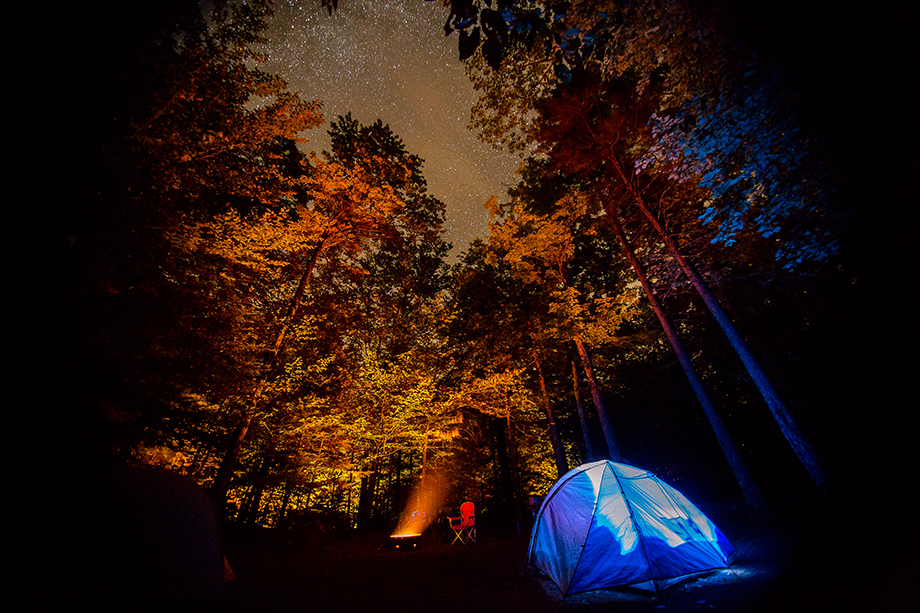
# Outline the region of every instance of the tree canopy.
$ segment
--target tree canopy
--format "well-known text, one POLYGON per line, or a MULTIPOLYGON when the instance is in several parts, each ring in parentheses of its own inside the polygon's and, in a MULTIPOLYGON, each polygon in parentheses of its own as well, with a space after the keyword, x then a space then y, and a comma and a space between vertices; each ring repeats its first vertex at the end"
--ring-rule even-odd
MULTIPOLYGON (((259 50, 271 10, 269 2, 218 2, 204 15, 197 3, 178 0, 136 14, 114 12, 103 22, 122 53, 102 57, 90 82, 100 89, 98 108, 74 100, 71 115, 85 114, 80 147, 47 197, 63 205, 40 209, 55 243, 42 274, 54 287, 40 329, 55 340, 49 363, 60 365, 62 451, 78 471, 125 459, 168 465, 210 487, 228 521, 283 527, 319 512, 329 524, 376 528, 395 524, 411 485, 425 477, 448 482, 452 500, 473 499, 498 523, 520 522, 526 496, 543 493, 568 467, 607 453, 647 467, 710 499, 752 502, 754 481, 769 503, 832 491, 841 473, 840 457, 858 438, 841 431, 839 409, 864 403, 880 366, 863 363, 878 323, 900 317, 893 284, 870 290, 864 261, 851 210, 859 195, 831 146, 835 139, 804 105, 800 84, 788 67, 743 36, 747 24, 727 6, 676 0, 547 3, 458 1, 445 6, 445 34, 458 37, 459 54, 479 95, 470 123, 484 141, 522 155, 519 182, 506 194, 485 204, 494 213, 490 229, 450 266, 444 234, 447 207, 427 189, 423 161, 381 119, 365 126, 347 113, 329 122, 330 150, 314 156, 301 150, 304 133, 323 125, 322 104, 290 90, 282 78, 263 70, 259 50), (864 307, 884 302, 867 320, 864 307)), ((898 214, 875 212, 873 228, 900 226, 898 214)))

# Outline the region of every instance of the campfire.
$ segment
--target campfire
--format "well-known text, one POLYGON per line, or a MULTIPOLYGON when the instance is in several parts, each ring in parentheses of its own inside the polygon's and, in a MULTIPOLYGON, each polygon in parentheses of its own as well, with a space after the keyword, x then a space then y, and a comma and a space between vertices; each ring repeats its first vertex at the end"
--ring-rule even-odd
POLYGON ((392 545, 397 549, 414 549, 418 547, 421 536, 436 517, 437 511, 441 506, 444 496, 439 482, 437 478, 428 477, 421 480, 410 494, 405 511, 396 529, 390 537, 392 545))
POLYGON ((417 548, 421 535, 422 534, 394 534, 390 537, 392 543, 396 549, 412 549, 417 548))

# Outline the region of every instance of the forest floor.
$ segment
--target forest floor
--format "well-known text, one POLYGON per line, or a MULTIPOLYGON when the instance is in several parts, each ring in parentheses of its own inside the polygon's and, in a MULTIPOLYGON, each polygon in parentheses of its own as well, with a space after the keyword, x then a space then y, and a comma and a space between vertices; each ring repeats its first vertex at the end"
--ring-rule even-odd
POLYGON ((836 521, 803 520, 790 513, 785 519, 740 517, 717 519, 710 514, 737 550, 730 558, 731 568, 692 578, 655 594, 628 588, 606 589, 564 597, 550 580, 526 571, 527 531, 497 534, 482 528, 475 544, 436 542, 429 531, 422 536, 416 549, 397 550, 386 535, 352 535, 330 539, 295 538, 290 534, 267 530, 227 534, 227 557, 237 578, 229 586, 224 609, 230 613, 305 611, 496 612, 593 611, 653 612, 728 611, 760 612, 821 611, 887 612, 920 611, 918 564, 907 564, 895 552, 903 547, 876 547, 871 541, 889 532, 892 527, 875 524, 866 532, 863 517, 836 525, 836 521))

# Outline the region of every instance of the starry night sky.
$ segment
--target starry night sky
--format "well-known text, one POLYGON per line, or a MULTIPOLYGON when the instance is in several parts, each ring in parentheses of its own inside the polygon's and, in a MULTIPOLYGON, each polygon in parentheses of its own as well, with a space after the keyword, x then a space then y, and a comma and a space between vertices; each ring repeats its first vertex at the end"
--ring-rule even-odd
POLYGON ((503 200, 508 187, 515 183, 518 159, 480 142, 468 128, 470 108, 477 98, 458 58, 457 35, 444 36, 443 26, 448 14, 441 1, 403 0, 342 1, 331 17, 316 0, 278 0, 269 32, 269 59, 265 68, 286 78, 292 91, 300 91, 304 99, 323 101, 326 125, 304 135, 309 141, 301 146, 303 150, 319 152, 330 149, 327 131, 335 117, 348 113, 365 126, 380 118, 403 141, 408 151, 424 159, 423 171, 431 192, 447 206, 446 240, 453 244, 452 261, 478 236, 488 235, 489 214, 482 207, 492 194, 503 200))

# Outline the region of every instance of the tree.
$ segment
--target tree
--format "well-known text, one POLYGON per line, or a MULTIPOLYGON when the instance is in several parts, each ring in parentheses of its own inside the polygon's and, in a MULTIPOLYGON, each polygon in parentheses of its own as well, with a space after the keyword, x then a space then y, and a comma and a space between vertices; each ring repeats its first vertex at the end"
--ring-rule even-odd
MULTIPOLYGON (((698 292, 739 356, 757 386, 782 432, 820 491, 827 492, 827 482, 822 463, 779 398, 772 384, 703 279, 680 249, 674 236, 666 230, 647 204, 645 192, 650 188, 649 182, 639 185, 640 178, 630 171, 630 144, 636 141, 630 134, 646 122, 639 119, 649 116, 654 97, 649 95, 634 101, 630 88, 623 83, 616 84, 602 94, 596 81, 586 80, 560 92, 559 96, 544 104, 538 134, 544 152, 551 157, 556 168, 577 176, 596 178, 609 171, 659 236, 698 292)), ((608 216, 616 215, 616 211, 608 211, 608 216)))
POLYGON ((247 3, 217 2, 213 15, 204 16, 196 3, 177 1, 131 11, 117 6, 101 17, 100 51, 85 58, 83 44, 96 45, 95 35, 83 31, 85 38, 71 52, 87 61, 75 72, 100 86, 98 91, 72 97, 95 101, 91 109, 76 103, 75 138, 85 148, 62 175, 60 192, 50 199, 64 203, 50 233, 61 246, 56 252, 69 322, 60 359, 69 366, 68 404, 79 407, 81 424, 104 438, 103 430, 117 430, 119 453, 127 454, 145 431, 152 431, 190 396, 208 395, 220 380, 230 390, 244 385, 250 370, 238 361, 246 351, 226 347, 224 333, 259 324, 240 304, 260 293, 256 286, 244 287, 228 280, 243 272, 243 267, 207 252, 184 250, 179 239, 189 224, 211 222, 215 214, 263 215, 289 206, 294 188, 290 165, 296 154, 295 141, 322 121, 321 106, 287 90, 284 81, 260 69, 256 50, 271 8, 262 0, 247 3), (88 65, 100 72, 89 77, 88 65))
POLYGON ((435 378, 415 355, 407 353, 384 364, 373 353, 366 353, 359 369, 338 401, 347 414, 347 429, 355 464, 368 484, 362 493, 362 516, 359 520, 362 528, 367 528, 374 502, 373 486, 378 480, 383 467, 389 463, 391 458, 400 453, 413 453, 421 458, 421 472, 425 473, 429 466, 441 466, 450 451, 451 441, 459 435, 459 425, 462 421, 456 404, 448 402, 439 391, 435 378))
POLYGON ((247 495, 238 486, 229 497, 242 508, 240 518, 255 519, 264 487, 284 485, 286 500, 295 484, 314 490, 322 477, 342 488, 341 475, 369 477, 384 469, 391 456, 419 454, 423 466, 441 461, 457 412, 442 403, 432 373, 437 372, 438 329, 444 316, 441 293, 446 274, 443 258, 449 247, 440 237, 444 205, 427 193, 419 157, 407 153, 401 141, 381 122, 363 127, 349 117, 340 117, 333 127, 333 150, 320 158, 295 157, 286 177, 291 196, 283 206, 263 211, 231 212, 204 219, 188 213, 170 237, 177 251, 192 261, 211 261, 224 269, 214 278, 239 290, 240 311, 253 324, 227 343, 236 350, 246 348, 239 364, 245 364, 249 378, 240 387, 223 389, 236 415, 224 457, 212 484, 213 495, 222 500, 234 474, 238 474, 237 484, 250 486, 247 495), (369 386, 394 401, 375 405, 360 390, 369 386), (444 428, 431 419, 453 410, 444 428), (374 410, 387 418, 379 424, 367 417, 374 410), (389 442, 373 452, 381 435, 389 442), (314 442, 303 451, 305 436, 314 442))
POLYGON ((385 177, 397 167, 405 170, 404 174, 389 179, 405 205, 393 220, 392 231, 374 242, 373 248, 365 251, 358 262, 363 273, 351 288, 351 299, 357 307, 365 324, 355 327, 364 342, 386 360, 427 343, 437 346, 441 299, 449 275, 444 260, 450 247, 443 239, 445 205, 427 192, 427 185, 421 170, 422 160, 406 151, 401 141, 379 120, 371 126, 361 126, 349 116, 338 119, 331 132, 335 155, 343 159, 360 159, 372 164, 367 170, 376 176, 385 177), (389 161, 389 168, 382 166, 381 161, 389 161))
MULTIPOLYGON (((522 493, 522 475, 526 464, 537 464, 534 457, 528 457, 526 452, 535 448, 532 441, 528 441, 527 422, 532 420, 534 413, 539 414, 537 396, 527 387, 527 377, 524 367, 497 372, 486 372, 479 375, 466 373, 460 385, 456 386, 451 398, 452 405, 464 407, 478 417, 486 419, 487 428, 492 436, 497 449, 499 478, 496 487, 499 506, 506 514, 513 508, 515 519, 520 522, 519 507, 515 502, 522 493)), ((549 484, 558 478, 558 458, 554 474, 547 475, 549 484)), ((541 442, 545 445, 545 438, 541 442)))
POLYGON ((218 217, 214 222, 188 223, 185 241, 186 249, 202 248, 256 270, 281 283, 281 287, 294 285, 293 293, 287 300, 289 306, 277 316, 274 333, 263 368, 264 374, 252 393, 251 409, 244 411, 211 490, 219 500, 224 495, 251 422, 254 409, 259 403, 265 387, 279 367, 279 353, 291 325, 295 323, 317 261, 328 253, 353 256, 359 253, 369 240, 389 232, 391 221, 404 204, 391 186, 355 162, 350 166, 331 159, 323 160, 314 159, 311 168, 298 180, 305 202, 283 213, 268 212, 255 218, 253 223, 234 213, 218 217))
POLYGON ((106 150, 131 196, 159 200, 158 204, 182 210, 218 211, 229 205, 239 207, 275 207, 290 196, 290 186, 283 169, 286 164, 283 143, 289 140, 302 142, 301 133, 322 123, 321 102, 302 100, 299 93, 290 92, 284 79, 259 68, 263 58, 255 49, 266 42, 263 34, 272 11, 268 1, 245 2, 217 2, 207 21, 198 8, 181 13, 170 30, 158 32, 125 87, 133 88, 126 100, 122 140, 106 150))
MULTIPOLYGON (((443 346, 442 328, 447 317, 443 293, 449 277, 444 260, 450 246, 442 240, 445 205, 428 193, 420 158, 407 152, 401 141, 380 121, 364 127, 347 115, 337 119, 330 132, 334 157, 360 166, 391 185, 404 204, 393 220, 388 233, 380 236, 349 265, 355 274, 329 269, 328 282, 348 305, 349 322, 344 333, 353 368, 364 369, 370 360, 387 373, 409 369, 429 382, 431 394, 416 419, 434 420, 424 428, 407 421, 405 436, 413 440, 412 444, 398 442, 392 438, 387 456, 373 461, 361 459, 360 468, 371 473, 365 477, 363 516, 365 527, 374 503, 367 502, 374 496, 370 484, 394 457, 397 477, 395 489, 391 483, 391 494, 398 493, 403 458, 418 457, 423 474, 431 467, 440 468, 458 430, 456 408, 445 403, 438 375, 442 367, 440 356, 443 346), (440 427, 435 422, 444 411, 450 412, 449 423, 440 427)), ((404 420, 406 407, 397 410, 404 420)))
POLYGON ((601 288, 594 288, 598 295, 587 306, 576 289, 572 287, 570 267, 575 255, 575 244, 579 234, 590 234, 595 231, 588 216, 586 201, 575 194, 569 194, 558 203, 554 213, 541 216, 528 213, 519 208, 512 209, 501 224, 492 224, 492 242, 497 256, 503 258, 512 268, 514 274, 525 281, 542 285, 550 300, 549 312, 557 318, 548 325, 550 333, 574 342, 583 363, 610 453, 613 459, 620 460, 620 452, 595 376, 585 341, 602 344, 614 337, 621 322, 629 317, 629 299, 622 296, 610 296, 601 288))
POLYGON ((489 65, 481 53, 476 53, 465 61, 465 72, 479 96, 470 111, 470 129, 475 131, 479 139, 497 149, 504 149, 510 152, 519 152, 527 149, 536 113, 536 106, 539 101, 552 93, 558 83, 553 68, 553 59, 544 45, 536 45, 532 48, 516 46, 509 49, 498 72, 489 65))
POLYGON ((511 275, 507 265, 501 261, 489 263, 487 244, 475 240, 454 271, 448 305, 452 317, 447 328, 446 357, 449 361, 444 376, 444 383, 463 406, 468 406, 478 428, 470 431, 466 447, 458 459, 465 462, 467 458, 493 466, 494 474, 482 477, 495 483, 495 499, 504 517, 516 517, 519 511, 512 501, 523 492, 544 490, 558 478, 559 469, 545 414, 541 417, 540 389, 532 352, 539 347, 546 363, 556 352, 556 343, 540 345, 534 336, 546 307, 537 294, 511 275), (482 446, 493 450, 491 455, 483 453, 482 446))
POLYGON ((618 219, 610 216, 617 213, 609 208, 608 215, 610 224, 631 264, 676 355, 691 387, 711 426, 725 457, 729 464, 749 508, 756 510, 764 510, 765 506, 761 493, 749 472, 739 452, 715 408, 703 383, 692 364, 691 358, 681 342, 673 324, 662 307, 632 247, 628 241, 618 219))
POLYGON ((830 209, 833 182, 827 167, 826 156, 816 141, 815 134, 808 135, 795 123, 796 113, 791 94, 783 92, 784 79, 778 71, 766 76, 752 66, 736 90, 717 94, 703 93, 675 108, 650 117, 652 145, 635 163, 635 171, 661 174, 683 183, 692 182, 707 192, 706 204, 699 216, 703 225, 712 228, 712 242, 729 246, 736 245, 743 230, 747 229, 769 242, 785 272, 826 260, 836 254, 838 246, 832 231, 835 218, 830 209))
MULTIPOLYGON (((764 507, 761 496, 727 431, 676 332, 673 325, 657 299, 641 265, 620 226, 616 208, 605 201, 603 220, 611 227, 639 280, 674 350, 691 386, 707 417, 748 504, 751 508, 760 509, 764 507)), ((522 216, 516 211, 510 212, 508 224, 515 220, 521 229, 503 238, 510 251, 509 256, 517 252, 521 268, 534 267, 533 261, 541 261, 544 266, 555 271, 555 279, 565 279, 560 254, 565 252, 564 248, 558 251, 553 251, 566 243, 560 239, 566 235, 561 230, 566 225, 574 226, 571 222, 562 226, 551 226, 551 220, 587 218, 588 200, 585 196, 574 196, 570 194, 555 203, 555 211, 544 215, 541 221, 536 221, 537 215, 522 216), (534 252, 537 244, 542 251, 534 252), (546 252, 553 257, 545 257, 546 252), (554 233, 547 231, 552 227, 554 233)), ((589 375, 589 382, 593 381, 590 357, 580 336, 575 336, 574 340, 589 375)), ((514 192, 521 195, 553 193, 553 189, 533 189, 540 181, 520 185, 514 192)), ((573 313, 580 309, 572 303, 565 311, 573 313)), ((595 383, 591 388, 595 398, 599 396, 595 383)), ((539 200, 531 205, 544 206, 539 200)))

